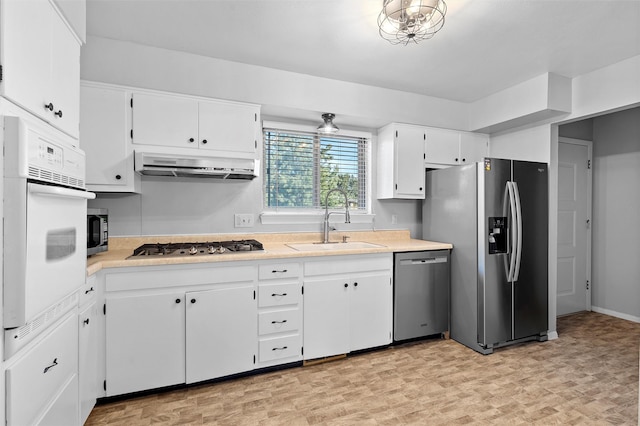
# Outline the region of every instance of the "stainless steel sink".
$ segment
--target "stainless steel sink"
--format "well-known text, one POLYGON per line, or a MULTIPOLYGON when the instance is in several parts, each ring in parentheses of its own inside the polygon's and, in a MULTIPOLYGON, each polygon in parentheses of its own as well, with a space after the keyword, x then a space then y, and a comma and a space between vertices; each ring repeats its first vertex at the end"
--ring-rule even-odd
POLYGON ((355 242, 347 242, 343 243, 339 242, 333 243, 299 243, 285 244, 291 248, 300 251, 335 251, 353 249, 381 248, 386 246, 371 243, 354 241, 355 242))

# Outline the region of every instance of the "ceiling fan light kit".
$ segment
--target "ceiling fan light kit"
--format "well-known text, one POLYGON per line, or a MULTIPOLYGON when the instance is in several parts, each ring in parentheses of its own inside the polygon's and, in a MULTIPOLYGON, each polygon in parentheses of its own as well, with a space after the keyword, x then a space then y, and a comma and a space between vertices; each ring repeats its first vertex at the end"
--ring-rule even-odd
POLYGON ((379 35, 393 45, 400 44, 406 45, 413 42, 417 44, 420 41, 432 38, 444 25, 447 8, 446 4, 444 0, 383 0, 383 7, 378 19, 379 35))

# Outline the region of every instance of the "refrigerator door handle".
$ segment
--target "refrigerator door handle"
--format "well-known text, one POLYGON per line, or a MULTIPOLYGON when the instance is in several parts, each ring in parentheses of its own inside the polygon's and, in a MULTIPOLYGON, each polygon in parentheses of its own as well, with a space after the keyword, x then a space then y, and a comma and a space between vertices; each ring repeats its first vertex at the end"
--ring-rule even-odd
POLYGON ((518 233, 516 213, 516 206, 515 195, 513 187, 513 182, 510 181, 506 183, 506 187, 509 199, 509 217, 511 232, 510 245, 509 268, 507 278, 507 282, 513 282, 515 273, 516 263, 517 247, 518 233))
POLYGON ((513 279, 513 281, 518 281, 519 273, 521 264, 522 244, 522 217, 521 202, 517 182, 512 182, 512 186, 513 188, 515 201, 516 211, 516 223, 517 231, 516 254, 515 269, 513 279))

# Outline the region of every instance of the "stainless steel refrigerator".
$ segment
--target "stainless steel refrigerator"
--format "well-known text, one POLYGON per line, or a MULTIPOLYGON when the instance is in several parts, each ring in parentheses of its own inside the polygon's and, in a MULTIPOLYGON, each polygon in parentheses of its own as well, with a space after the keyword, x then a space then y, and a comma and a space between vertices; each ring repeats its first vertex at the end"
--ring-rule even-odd
POLYGON ((548 180, 547 164, 492 158, 486 158, 480 163, 428 171, 426 181, 426 196, 423 206, 423 239, 451 242, 454 247, 451 253, 450 321, 450 337, 455 340, 483 354, 489 354, 498 347, 530 340, 547 341, 548 321, 548 180))

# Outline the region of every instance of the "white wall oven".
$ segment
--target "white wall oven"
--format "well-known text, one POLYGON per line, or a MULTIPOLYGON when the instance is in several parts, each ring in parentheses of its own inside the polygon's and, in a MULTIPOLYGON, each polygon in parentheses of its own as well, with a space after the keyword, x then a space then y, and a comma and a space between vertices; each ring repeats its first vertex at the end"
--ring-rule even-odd
POLYGON ((85 191, 85 155, 67 137, 44 126, 15 117, 0 117, 3 123, 4 163, 4 251, 4 278, 3 325, 6 330, 5 341, 9 346, 12 340, 19 339, 18 334, 9 339, 6 333, 27 326, 46 326, 47 318, 54 320, 61 314, 72 308, 73 302, 60 305, 64 300, 75 296, 75 292, 84 283, 86 275, 86 219, 87 199, 95 198, 95 194, 85 191))

